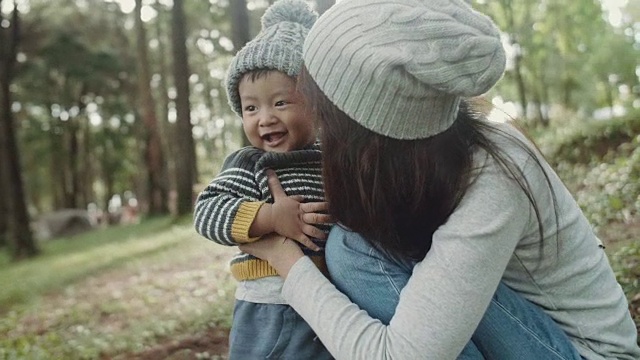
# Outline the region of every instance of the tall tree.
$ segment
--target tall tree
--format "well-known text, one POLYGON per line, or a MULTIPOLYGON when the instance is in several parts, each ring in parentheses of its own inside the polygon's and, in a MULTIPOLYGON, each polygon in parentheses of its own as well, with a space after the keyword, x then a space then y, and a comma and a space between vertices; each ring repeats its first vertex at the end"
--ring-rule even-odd
MULTIPOLYGON (((4 129, 4 119, 0 119, 0 199, 8 199, 10 191, 8 188, 8 169, 6 155, 8 152, 6 145, 5 136, 3 135, 4 129)), ((10 211, 8 201, 0 201, 0 247, 6 246, 9 233, 8 222, 10 211)), ((2 48, 4 47, 4 38, 0 27, 0 63, 4 63, 4 52, 2 48)), ((0 93, 0 97, 3 105, 5 102, 4 95, 0 93)), ((2 73, 2 65, 0 65, 0 82, 3 77, 2 73)), ((2 85, 0 92, 5 92, 4 91, 4 86, 2 85)), ((2 18, 0 13, 0 23, 2 18)))
POLYGON ((518 36, 515 31, 517 25, 516 22, 515 8, 511 5, 510 0, 502 0, 497 2, 502 10, 504 18, 507 24, 507 28, 512 32, 508 35, 510 45, 511 45, 515 52, 514 57, 513 70, 514 78, 518 92, 519 101, 523 112, 522 115, 525 120, 527 116, 527 108, 528 104, 527 97, 527 92, 522 73, 522 47, 518 40, 518 36))
MULTIPOLYGON (((246 0, 233 0, 230 4, 232 37, 232 41, 236 52, 242 48, 245 44, 251 40, 249 24, 249 17, 247 7, 246 0)), ((249 146, 250 143, 243 130, 241 133, 243 146, 249 146)))
MULTIPOLYGON (((6 146, 5 136, 3 135, 4 129, 3 124, 5 119, 0 119, 0 199, 8 199, 9 195, 8 182, 8 175, 6 175, 9 168, 5 165, 9 162, 5 155, 8 154, 8 150, 6 146)), ((7 245, 8 229, 8 224, 9 210, 8 201, 0 201, 0 247, 7 245)), ((0 80, 2 84, 0 88, 0 104, 4 105, 8 101, 4 99, 4 76, 5 51, 6 53, 5 45, 7 41, 5 38, 5 30, 0 26, 0 80)), ((0 0, 0 24, 3 22, 3 15, 1 9, 2 0, 0 0)))
POLYGON ((196 176, 195 150, 192 127, 190 116, 189 83, 190 72, 189 70, 186 43, 187 41, 183 0, 174 0, 172 12, 172 44, 174 63, 174 81, 176 89, 176 112, 177 118, 176 135, 177 145, 176 176, 177 196, 176 215, 180 216, 192 213, 193 209, 193 187, 196 176))
POLYGON ((249 26, 249 19, 246 0, 235 0, 230 3, 232 38, 233 45, 236 51, 242 48, 251 38, 249 26))
POLYGON ((151 79, 147 48, 147 40, 145 28, 141 18, 142 0, 136 0, 135 13, 135 23, 137 43, 137 59, 139 98, 142 120, 145 127, 145 161, 147 169, 147 178, 148 210, 148 215, 162 215, 168 213, 168 186, 167 171, 165 163, 161 138, 156 115, 155 105, 150 84, 151 79))
MULTIPOLYGON (((30 227, 30 219, 26 204, 26 200, 22 178, 20 159, 16 138, 12 109, 11 84, 15 75, 15 68, 17 52, 19 41, 19 14, 15 0, 11 19, 8 26, 0 28, 0 110, 0 150, 0 165, 5 164, 0 174, 4 178, 1 183, 5 185, 4 195, 8 205, 9 219, 7 224, 8 230, 8 242, 11 247, 11 255, 13 259, 17 260, 37 255, 39 251, 33 237, 30 227)), ((0 23, 5 23, 1 10, 0 12, 0 23)), ((0 10, 3 2, 0 0, 0 10)))
MULTIPOLYGON (((7 185, 5 179, 6 178, 5 173, 6 172, 5 167, 6 162, 4 159, 4 155, 7 151, 5 145, 4 137, 0 133, 0 199, 7 199, 8 197, 7 185)), ((0 247, 3 247, 7 245, 8 227, 8 222, 9 210, 7 201, 0 201, 0 247)))
MULTIPOLYGON (((156 37, 158 44, 157 52, 158 68, 160 78, 157 91, 158 97, 158 112, 159 128, 162 140, 163 148, 166 154, 174 154, 174 142, 169 140, 169 135, 175 132, 175 125, 169 122, 169 107, 170 101, 169 94, 169 85, 168 80, 170 76, 170 70, 166 59, 170 57, 167 53, 167 37, 169 32, 166 29, 170 22, 170 15, 165 6, 161 4, 161 0, 156 0, 154 7, 158 14, 157 19, 155 22, 156 37)), ((168 174, 175 174, 175 162, 173 157, 168 156, 166 159, 168 174)), ((169 189, 175 189, 175 175, 169 176, 169 189)))
POLYGON ((107 90, 115 83, 120 69, 119 60, 115 55, 98 48, 87 40, 78 36, 72 29, 55 27, 51 29, 47 39, 42 47, 37 50, 37 54, 33 54, 32 62, 38 61, 40 74, 35 82, 36 86, 23 84, 24 90, 28 91, 29 101, 41 100, 46 105, 52 116, 50 125, 53 131, 49 132, 51 143, 50 149, 52 158, 52 174, 51 178, 56 190, 56 207, 75 208, 83 208, 87 206, 86 199, 82 195, 88 191, 89 177, 81 165, 87 150, 84 146, 90 137, 87 106, 103 100, 107 90), (98 94, 102 100, 95 100, 98 94))

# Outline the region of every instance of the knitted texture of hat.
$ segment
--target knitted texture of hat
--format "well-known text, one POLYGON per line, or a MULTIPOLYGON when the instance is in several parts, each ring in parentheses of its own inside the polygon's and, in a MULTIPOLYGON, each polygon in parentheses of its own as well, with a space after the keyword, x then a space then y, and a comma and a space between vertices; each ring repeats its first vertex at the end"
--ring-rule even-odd
POLYGON ((236 114, 241 116, 242 112, 238 89, 239 83, 243 75, 251 71, 264 69, 280 71, 292 77, 296 77, 302 66, 302 51, 304 40, 309 30, 319 16, 303 0, 279 0, 269 7, 261 19, 262 28, 260 33, 237 53, 229 66, 226 78, 226 88, 229 104, 236 114))
POLYGON ((342 0, 332 7, 320 17, 307 36, 303 52, 304 62, 310 74, 324 94, 340 109, 363 126, 379 134, 398 139, 417 139, 430 137, 446 130, 455 120, 461 98, 476 96, 488 91, 501 77, 505 68, 506 59, 498 29, 488 17, 474 10, 462 0, 342 0))

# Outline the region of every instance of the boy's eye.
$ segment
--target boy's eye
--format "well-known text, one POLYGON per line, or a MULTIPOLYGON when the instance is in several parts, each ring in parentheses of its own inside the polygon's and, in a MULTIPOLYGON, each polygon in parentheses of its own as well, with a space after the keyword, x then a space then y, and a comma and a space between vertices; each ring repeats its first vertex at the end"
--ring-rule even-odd
POLYGON ((277 101, 275 104, 275 106, 283 106, 287 104, 287 102, 283 100, 279 100, 281 101, 277 101))
POLYGON ((249 105, 244 108, 244 111, 251 112, 256 110, 256 107, 253 105, 249 105))

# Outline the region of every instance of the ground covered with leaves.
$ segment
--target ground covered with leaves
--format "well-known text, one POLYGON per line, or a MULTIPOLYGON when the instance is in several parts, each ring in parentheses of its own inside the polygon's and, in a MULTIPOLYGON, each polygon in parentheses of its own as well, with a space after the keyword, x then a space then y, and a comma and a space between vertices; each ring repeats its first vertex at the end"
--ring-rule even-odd
MULTIPOLYGON (((235 249, 214 245, 195 234, 191 227, 182 225, 142 238, 119 243, 124 248, 134 243, 148 241, 162 244, 165 238, 170 243, 157 248, 151 248, 144 254, 101 270, 41 296, 32 298, 23 306, 14 306, 3 315, 0 324, 0 359, 221 359, 226 357, 228 332, 233 300, 234 284, 231 280, 226 263, 235 249)), ((79 238, 60 241, 83 241, 79 238)))

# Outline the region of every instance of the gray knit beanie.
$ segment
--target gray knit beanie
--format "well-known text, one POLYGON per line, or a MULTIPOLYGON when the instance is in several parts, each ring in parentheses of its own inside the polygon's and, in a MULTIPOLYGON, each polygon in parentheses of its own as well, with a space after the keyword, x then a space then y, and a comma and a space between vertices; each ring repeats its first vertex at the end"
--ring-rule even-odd
POLYGON ((236 114, 243 115, 238 90, 239 82, 243 75, 251 71, 264 69, 269 70, 278 70, 292 77, 297 77, 302 66, 302 50, 304 41, 311 27, 319 16, 303 0, 279 0, 267 9, 261 20, 262 30, 254 39, 249 42, 235 55, 229 67, 226 79, 226 88, 229 104, 236 114))
POLYGON ((379 134, 398 139, 418 139, 430 137, 446 130, 455 121, 461 97, 477 96, 489 90, 501 77, 505 68, 506 59, 497 28, 488 17, 474 10, 463 0, 341 0, 320 17, 308 35, 304 46, 303 57, 309 73, 326 96, 340 109, 364 127, 379 134))

